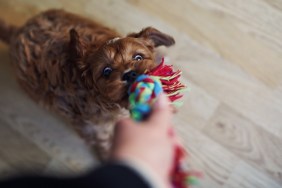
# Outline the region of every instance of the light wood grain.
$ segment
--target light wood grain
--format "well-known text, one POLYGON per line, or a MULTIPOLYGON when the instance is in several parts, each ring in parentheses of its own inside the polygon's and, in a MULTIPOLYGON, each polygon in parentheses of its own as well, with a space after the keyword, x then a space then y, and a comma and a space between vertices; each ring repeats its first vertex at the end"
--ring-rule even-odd
MULTIPOLYGON (((248 188, 278 188, 282 186, 282 72, 282 0, 182 0, 171 1, 151 0, 122 0, 118 1, 110 0, 84 0, 80 1, 58 0, 41 1, 29 0, 12 0, 10 1, 0 1, 0 17, 12 23, 20 25, 28 18, 41 11, 50 8, 62 8, 99 21, 123 34, 130 32, 137 31, 146 26, 153 26, 175 37, 176 45, 169 49, 161 49, 169 58, 171 63, 183 71, 183 81, 191 87, 191 91, 183 98, 184 104, 174 119, 175 125, 190 155, 188 163, 192 167, 203 171, 205 176, 198 187, 231 188, 241 187, 248 188)), ((31 151, 43 156, 40 170, 48 174, 60 173, 66 175, 77 174, 95 166, 97 162, 81 139, 67 126, 68 122, 44 110, 32 102, 21 90, 16 83, 9 60, 7 47, 0 43, 0 132, 8 131, 11 138, 18 140, 25 146, 30 146, 31 151)), ((5 142, 0 149, 0 176, 6 177, 20 169, 20 165, 15 164, 31 161, 26 153, 21 159, 16 158, 6 159, 8 155, 21 156, 21 152, 15 151, 13 142, 5 142)), ((36 165, 31 163, 30 168, 37 169, 36 165)), ((0 143, 4 141, 0 136, 0 143)))
POLYGON ((8 164, 12 167, 16 169, 22 169, 28 171, 42 172, 45 168, 50 159, 50 156, 39 148, 33 142, 29 141, 16 131, 14 131, 8 123, 1 119, 0 123, 2 127, 0 132, 0 136, 1 140, 0 145, 1 150, 0 153, 0 159, 8 164), (16 152, 19 155, 15 155, 16 152))
POLYGON ((266 188, 280 188, 281 186, 282 185, 276 182, 270 180, 272 179, 270 178, 260 171, 244 162, 240 162, 237 166, 233 171, 231 175, 225 184, 224 187, 229 188, 235 188, 239 187, 244 188, 251 188, 255 187, 266 188))
POLYGON ((191 166, 195 169, 203 172, 205 177, 201 182, 201 187, 222 187, 229 178, 231 174, 238 164, 240 163, 241 159, 224 148, 219 144, 205 135, 201 131, 197 129, 192 125, 178 119, 175 119, 175 124, 177 124, 177 130, 181 137, 184 145, 187 149, 189 154, 189 166, 191 166))
POLYGON ((276 179, 282 183, 282 159, 281 161, 282 153, 282 140, 262 129, 258 126, 248 120, 239 113, 235 111, 231 108, 225 105, 221 105, 216 112, 213 117, 203 130, 204 132, 214 140, 220 143, 225 147, 253 166, 254 166, 264 172, 276 179))

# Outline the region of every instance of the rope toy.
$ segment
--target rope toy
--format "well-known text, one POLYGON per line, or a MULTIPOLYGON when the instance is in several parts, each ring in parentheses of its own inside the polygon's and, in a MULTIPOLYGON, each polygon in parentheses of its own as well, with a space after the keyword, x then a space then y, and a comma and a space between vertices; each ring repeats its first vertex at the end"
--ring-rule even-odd
POLYGON ((180 99, 183 95, 181 94, 187 87, 179 81, 179 79, 182 73, 180 70, 174 71, 172 65, 167 65, 163 62, 165 61, 164 58, 162 58, 161 63, 153 69, 149 71, 148 70, 145 74, 156 77, 159 79, 162 85, 163 90, 167 95, 171 101, 175 106, 179 106, 183 103, 177 103, 176 100, 180 99))
POLYGON ((131 86, 129 92, 130 93, 129 98, 131 117, 135 120, 140 121, 146 119, 148 115, 149 115, 151 111, 151 107, 154 103, 157 98, 158 95, 163 91, 160 80, 155 77, 144 75, 140 75, 131 86))
MULTIPOLYGON (((174 102, 183 96, 179 93, 187 87, 181 83, 178 79, 180 78, 181 72, 180 70, 173 72, 172 66, 164 65, 164 60, 163 58, 161 64, 149 72, 138 77, 129 89, 129 93, 130 113, 132 118, 137 121, 141 121, 147 118, 151 112, 152 107, 160 94, 164 91, 172 102, 174 102)), ((174 188, 187 188, 191 185, 197 184, 197 177, 201 176, 200 174, 195 172, 189 171, 187 165, 185 164, 186 154, 184 147, 180 145, 175 145, 175 153, 174 164, 173 168, 171 172, 171 183, 174 188)))

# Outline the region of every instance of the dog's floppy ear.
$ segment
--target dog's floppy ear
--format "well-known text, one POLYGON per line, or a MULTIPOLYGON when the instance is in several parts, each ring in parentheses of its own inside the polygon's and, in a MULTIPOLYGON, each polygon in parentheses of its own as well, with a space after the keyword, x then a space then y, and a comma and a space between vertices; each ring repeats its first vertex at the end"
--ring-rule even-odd
POLYGON ((83 57, 84 57, 86 50, 86 44, 81 40, 79 35, 75 29, 71 29, 69 32, 70 36, 69 46, 70 52, 71 57, 77 60, 78 59, 82 58, 83 57))
POLYGON ((175 44, 175 40, 170 36, 164 33, 163 33, 156 29, 152 27, 148 27, 144 29, 141 32, 137 33, 131 33, 127 35, 128 37, 141 38, 148 39, 152 41, 154 45, 154 47, 157 47, 162 45, 167 46, 167 47, 172 45, 175 44))
POLYGON ((85 60, 85 56, 87 48, 87 45, 81 40, 79 35, 75 29, 71 29, 69 32, 70 36, 69 47, 70 59, 70 63, 73 63, 74 66, 77 67, 86 86, 90 89, 94 88, 93 87, 93 82, 91 73, 89 65, 84 62, 85 60))

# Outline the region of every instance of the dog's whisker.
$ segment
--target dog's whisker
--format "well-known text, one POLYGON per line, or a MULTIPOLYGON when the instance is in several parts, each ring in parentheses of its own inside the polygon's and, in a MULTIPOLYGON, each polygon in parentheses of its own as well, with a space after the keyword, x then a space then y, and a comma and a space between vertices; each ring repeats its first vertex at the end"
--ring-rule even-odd
POLYGON ((127 69, 122 73, 125 74, 129 72, 133 70, 129 68, 130 69, 127 69))

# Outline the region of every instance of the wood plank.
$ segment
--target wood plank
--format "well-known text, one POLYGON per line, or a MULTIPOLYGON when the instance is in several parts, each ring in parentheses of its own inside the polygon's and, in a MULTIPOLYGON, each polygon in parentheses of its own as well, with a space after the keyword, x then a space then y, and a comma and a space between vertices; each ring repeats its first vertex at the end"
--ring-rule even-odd
POLYGON ((216 141, 230 151, 234 153, 239 157, 259 170, 267 174, 274 179, 282 183, 282 139, 275 136, 262 129, 244 117, 238 112, 235 111, 231 108, 225 105, 221 105, 208 124, 203 130, 209 137, 216 141))
POLYGON ((282 1, 270 0, 248 0, 250 1, 239 0, 235 1, 229 0, 221 1, 223 0, 213 0, 215 1, 203 0, 198 1, 196 0, 191 0, 196 4, 204 9, 221 15, 225 17, 228 16, 231 20, 229 21, 236 26, 239 30, 255 39, 260 43, 262 43, 278 53, 281 53, 282 41, 278 39, 282 38, 281 32, 282 28, 281 24, 276 24, 282 21, 282 15, 279 9, 282 5, 282 1))
POLYGON ((9 126, 18 131, 22 135, 23 135, 33 142, 42 150, 49 154, 52 158, 56 158, 64 162, 68 167, 74 171, 81 172, 90 167, 88 166, 95 166, 97 163, 93 154, 83 141, 79 138, 77 134, 72 131, 63 121, 58 118, 53 117, 45 111, 22 95, 16 95, 15 94, 2 98, 0 101, 1 106, 7 106, 4 108, 0 108, 0 117, 11 124, 9 126), (29 111, 26 111, 26 106, 29 106, 29 111), (17 110, 15 113, 15 107, 17 110))
MULTIPOLYGON (((237 110, 260 126, 264 128, 268 131, 278 136, 282 136, 281 124, 282 120, 281 98, 282 94, 277 91, 275 95, 273 91, 262 85, 237 67, 225 61, 210 51, 203 48, 187 38, 183 38, 183 43, 180 44, 171 49, 172 58, 174 58, 174 63, 184 71, 184 77, 189 80, 195 85, 201 88, 214 98, 227 104, 237 110)), ((279 85, 276 90, 278 91, 279 85)))
POLYGON ((279 0, 264 0, 264 1, 274 8, 278 10, 278 11, 282 11, 282 2, 279 0))
POLYGON ((178 109, 177 118, 180 119, 185 120, 186 123, 192 125, 196 128, 198 129, 202 129, 208 122, 213 115, 219 104, 219 101, 211 96, 205 91, 201 88, 198 87, 192 83, 182 79, 185 84, 190 88, 190 91, 186 91, 182 93, 184 94, 183 100, 183 104, 185 104, 178 109))
POLYGON ((42 172, 50 160, 50 156, 39 148, 32 142, 11 128, 10 124, 1 118, 0 119, 0 149, 1 147, 0 154, 0 159, 11 166, 19 171, 38 172, 42 172))
POLYGON ((186 123, 185 121, 175 118, 175 126, 177 131, 181 137, 184 145, 188 152, 189 156, 189 163, 190 168, 203 172, 204 178, 200 180, 200 187, 204 187, 217 188, 222 187, 229 178, 229 177, 233 171, 240 162, 239 158, 211 139, 206 136, 200 131, 192 125, 186 123))
POLYGON ((272 179, 266 176, 265 175, 265 174, 261 172, 244 162, 241 162, 234 170, 232 174, 224 186, 224 188, 239 188, 237 187, 244 188, 281 188, 282 186, 281 184, 279 184, 272 179))
MULTIPOLYGON (((79 174, 83 171, 79 172, 78 173, 77 169, 71 167, 68 163, 63 160, 58 159, 54 158, 49 162, 49 163, 43 173, 44 175, 53 176, 61 177, 64 176, 68 177, 69 176, 73 176, 77 174, 79 174)), ((86 172, 86 169, 82 169, 85 170, 86 172)))

